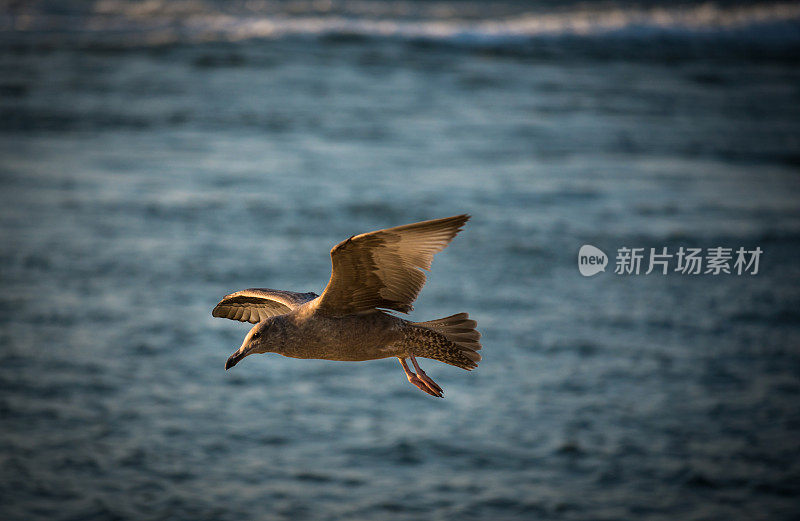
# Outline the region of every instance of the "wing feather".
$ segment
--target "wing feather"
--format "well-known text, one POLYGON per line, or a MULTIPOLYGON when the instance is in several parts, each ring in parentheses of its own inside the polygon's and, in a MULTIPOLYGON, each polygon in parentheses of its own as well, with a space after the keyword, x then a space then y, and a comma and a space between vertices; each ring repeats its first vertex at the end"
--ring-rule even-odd
POLYGON ((284 314, 317 297, 315 293, 301 293, 263 288, 251 288, 227 295, 218 303, 212 312, 212 316, 253 323, 257 323, 269 317, 284 314))
POLYGON ((367 233, 352 237, 338 244, 331 250, 332 270, 331 278, 319 301, 319 310, 333 315, 354 313, 379 308, 407 312, 412 310, 412 304, 426 281, 424 270, 430 270, 434 255, 445 248, 470 218, 467 214, 421 222, 367 233))

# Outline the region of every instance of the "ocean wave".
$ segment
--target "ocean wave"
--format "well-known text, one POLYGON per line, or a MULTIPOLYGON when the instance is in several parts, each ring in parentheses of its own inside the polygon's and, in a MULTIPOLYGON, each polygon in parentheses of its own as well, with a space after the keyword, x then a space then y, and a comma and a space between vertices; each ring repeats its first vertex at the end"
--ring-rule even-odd
POLYGON ((102 0, 92 4, 62 4, 57 7, 46 2, 5 9, 0 19, 0 34, 5 39, 26 35, 52 39, 109 40, 137 45, 189 42, 235 41, 249 39, 271 39, 293 36, 325 37, 338 36, 436 41, 457 44, 500 44, 546 37, 579 37, 616 36, 642 38, 667 35, 683 37, 733 35, 780 40, 800 41, 800 4, 788 2, 724 5, 715 3, 647 5, 581 4, 563 7, 531 8, 528 4, 504 3, 373 1, 332 2, 327 0, 282 2, 258 1, 221 3, 199 0, 178 1, 152 0, 137 2, 118 0, 102 0))

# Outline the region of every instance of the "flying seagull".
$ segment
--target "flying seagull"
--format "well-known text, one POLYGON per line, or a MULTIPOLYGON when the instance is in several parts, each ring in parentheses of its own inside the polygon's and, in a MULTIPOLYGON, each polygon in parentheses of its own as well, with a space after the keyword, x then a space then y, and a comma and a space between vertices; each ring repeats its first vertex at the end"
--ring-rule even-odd
POLYGON ((420 367, 415 357, 435 359, 466 370, 473 370, 480 360, 480 334, 476 329, 476 322, 463 313, 425 322, 412 322, 386 312, 392 310, 407 314, 426 280, 423 270, 430 270, 433 256, 445 248, 469 219, 469 214, 415 223, 353 236, 331 249, 332 274, 322 294, 253 288, 226 295, 213 310, 212 316, 254 323, 239 349, 228 358, 225 368, 229 369, 250 354, 271 352, 294 358, 358 361, 397 357, 409 382, 432 396, 443 397, 443 391, 420 367), (411 360, 416 373, 409 369, 406 359, 411 360))

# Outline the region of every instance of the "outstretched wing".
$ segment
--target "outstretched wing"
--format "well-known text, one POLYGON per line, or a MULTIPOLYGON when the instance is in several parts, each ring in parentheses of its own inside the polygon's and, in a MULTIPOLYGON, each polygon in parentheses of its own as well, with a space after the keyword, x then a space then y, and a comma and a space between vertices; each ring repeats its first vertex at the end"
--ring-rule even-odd
POLYGON ((226 295, 216 306, 212 312, 212 316, 253 323, 257 323, 269 317, 284 314, 319 296, 313 292, 301 293, 263 288, 251 288, 226 295))
POLYGON ((416 223, 372 232, 352 237, 338 244, 331 250, 332 268, 331 278, 320 299, 318 309, 322 312, 333 315, 351 314, 376 308, 390 309, 402 312, 409 312, 426 279, 423 269, 429 271, 434 255, 445 248, 469 218, 467 214, 416 223))

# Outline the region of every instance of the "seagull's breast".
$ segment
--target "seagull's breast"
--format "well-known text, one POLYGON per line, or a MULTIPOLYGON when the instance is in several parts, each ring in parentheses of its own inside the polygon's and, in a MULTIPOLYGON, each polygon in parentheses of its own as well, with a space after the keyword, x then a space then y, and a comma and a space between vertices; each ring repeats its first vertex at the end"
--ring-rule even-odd
POLYGON ((334 317, 316 314, 298 318, 288 340, 286 348, 281 354, 295 358, 322 359, 348 361, 369 360, 394 356, 391 345, 402 339, 401 325, 402 319, 380 312, 361 315, 349 315, 341 317, 334 317))

